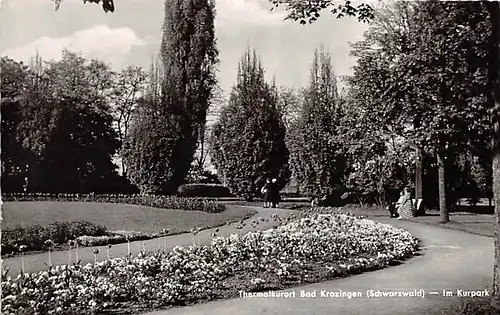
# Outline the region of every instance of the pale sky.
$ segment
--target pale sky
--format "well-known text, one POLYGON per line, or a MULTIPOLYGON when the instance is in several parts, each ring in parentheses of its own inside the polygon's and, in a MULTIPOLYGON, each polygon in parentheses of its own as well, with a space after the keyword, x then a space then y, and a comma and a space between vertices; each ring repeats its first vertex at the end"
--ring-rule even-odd
MULTIPOLYGON (((84 57, 101 59, 117 70, 128 65, 139 65, 148 69, 152 57, 158 53, 161 39, 161 30, 164 14, 164 0, 115 0, 115 13, 104 13, 101 7, 94 4, 83 4, 81 0, 64 0, 59 11, 55 11, 52 0, 1 0, 0 21, 0 54, 17 60, 26 61, 38 51, 44 59, 59 59, 63 48, 82 53, 84 57)), ((216 0, 217 17, 216 22, 216 32, 220 54, 219 79, 221 86, 226 92, 235 83, 237 63, 247 45, 256 49, 259 53, 268 78, 275 76, 276 84, 291 87, 302 87, 308 83, 309 69, 315 48, 322 42, 329 50, 332 56, 334 68, 338 75, 349 75, 355 61, 349 54, 349 43, 361 40, 368 25, 359 22, 354 18, 336 19, 326 13, 319 21, 311 25, 301 25, 297 22, 283 20, 284 12, 271 12, 269 3, 265 0, 216 0)))

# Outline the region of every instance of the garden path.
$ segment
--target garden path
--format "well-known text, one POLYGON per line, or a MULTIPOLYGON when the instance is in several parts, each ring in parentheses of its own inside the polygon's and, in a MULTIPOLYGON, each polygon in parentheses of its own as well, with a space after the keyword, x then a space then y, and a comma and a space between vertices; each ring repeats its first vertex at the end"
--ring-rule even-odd
MULTIPOLYGON (((252 207, 258 212, 243 222, 247 224, 241 229, 236 229, 236 222, 229 225, 220 226, 217 235, 222 236, 228 236, 232 234, 244 234, 252 230, 251 221, 259 218, 270 219, 269 222, 260 222, 256 229, 265 229, 272 228, 275 222, 270 217, 275 213, 282 217, 284 217, 291 213, 297 212, 292 210, 284 210, 270 209, 258 207, 252 207)), ((193 236, 189 233, 185 233, 148 240, 132 242, 130 244, 130 253, 135 256, 143 250, 143 242, 147 252, 166 248, 171 249, 176 246, 188 246, 193 244, 193 236)), ((24 255, 25 271, 31 273, 46 270, 49 257, 47 252, 24 255)), ((81 260, 81 264, 94 263, 94 258, 93 249, 99 249, 99 253, 97 256, 97 261, 107 260, 107 246, 97 246, 95 247, 83 247, 78 249, 78 255, 81 260)), ((68 251, 57 251, 51 252, 51 261, 53 266, 68 264, 71 255, 71 262, 76 262, 76 253, 73 249, 71 253, 68 251)), ((21 267, 21 256, 14 257, 3 259, 2 264, 2 269, 9 268, 8 276, 16 276, 20 273, 21 267)), ((110 250, 110 257, 123 257, 127 255, 128 247, 127 243, 113 245, 110 250)), ((201 231, 194 238, 197 244, 208 244, 212 239, 211 235, 216 228, 201 231)))
POLYGON ((226 315, 289 314, 328 315, 361 314, 399 315, 414 314, 430 314, 450 304, 451 300, 458 297, 429 296, 429 292, 434 291, 441 293, 444 289, 452 291, 456 295, 456 289, 473 290, 491 289, 493 261, 493 238, 475 235, 460 231, 442 228, 408 221, 377 217, 372 219, 403 228, 422 240, 422 255, 415 257, 401 265, 336 280, 284 290, 290 292, 295 291, 298 297, 301 290, 308 292, 317 291, 317 298, 240 298, 152 312, 146 315, 194 315, 211 314, 226 315), (367 289, 386 291, 424 289, 426 294, 425 298, 366 298, 367 289), (319 298, 321 290, 332 291, 359 291, 363 293, 363 298, 319 298))

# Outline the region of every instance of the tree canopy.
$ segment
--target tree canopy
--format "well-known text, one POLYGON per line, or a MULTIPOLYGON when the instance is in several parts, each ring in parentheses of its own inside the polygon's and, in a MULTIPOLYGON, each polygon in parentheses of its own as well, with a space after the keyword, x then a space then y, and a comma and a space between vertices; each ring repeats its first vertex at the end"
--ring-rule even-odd
POLYGON ((2 161, 8 175, 14 180, 8 188, 12 190, 19 189, 19 177, 26 177, 29 182, 29 191, 64 192, 83 192, 102 191, 117 177, 116 168, 111 159, 119 147, 119 142, 112 126, 111 108, 104 92, 112 87, 111 72, 105 63, 95 60, 87 60, 74 53, 63 51, 62 61, 43 61, 37 56, 28 68, 7 58, 2 58, 2 94, 10 95, 10 99, 2 99, 2 131, 9 135, 9 141, 2 143, 2 161))

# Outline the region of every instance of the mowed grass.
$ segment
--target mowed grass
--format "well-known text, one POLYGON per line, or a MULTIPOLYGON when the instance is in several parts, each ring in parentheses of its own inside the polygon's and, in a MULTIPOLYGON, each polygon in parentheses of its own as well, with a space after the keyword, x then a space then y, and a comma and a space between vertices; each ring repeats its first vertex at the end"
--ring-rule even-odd
POLYGON ((86 221, 105 226, 109 231, 118 230, 139 231, 145 233, 152 233, 159 232, 163 229, 169 229, 171 235, 186 232, 196 227, 205 228, 223 225, 228 222, 233 222, 250 217, 257 212, 250 208, 240 207, 227 205, 226 210, 220 213, 210 213, 199 211, 189 211, 162 209, 150 207, 124 204, 77 202, 5 202, 2 208, 3 216, 2 229, 9 229, 18 226, 26 227, 34 225, 44 225, 56 222, 86 221))
MULTIPOLYGON (((439 211, 431 209, 426 211, 426 215, 409 219, 410 221, 432 225, 439 227, 459 230, 478 235, 493 237, 494 233, 494 214, 487 214, 477 213, 476 209, 471 208, 471 212, 465 211, 468 207, 461 207, 459 211, 449 213, 450 218, 449 222, 444 224, 440 223, 440 218, 439 211)), ((381 217, 389 217, 389 212, 383 207, 353 206, 352 205, 342 208, 344 212, 349 212, 357 216, 364 216, 370 219, 376 220, 381 217)))

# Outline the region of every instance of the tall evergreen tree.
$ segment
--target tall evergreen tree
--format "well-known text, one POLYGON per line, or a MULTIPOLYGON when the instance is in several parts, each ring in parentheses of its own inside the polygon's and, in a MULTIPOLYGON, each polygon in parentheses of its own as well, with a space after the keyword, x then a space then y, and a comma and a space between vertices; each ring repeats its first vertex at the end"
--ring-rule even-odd
POLYGON ((278 187, 282 188, 289 180, 288 157, 288 150, 285 143, 285 128, 280 112, 277 107, 277 93, 275 87, 265 81, 264 70, 256 53, 247 49, 241 58, 238 68, 237 81, 232 90, 228 105, 223 108, 218 122, 214 125, 211 136, 211 157, 214 165, 222 182, 228 186, 232 193, 249 200, 259 195, 259 189, 265 182, 266 178, 275 177, 278 181, 278 187))
POLYGON ((165 0, 165 18, 163 26, 163 34, 160 54, 164 69, 163 88, 163 100, 166 113, 170 116, 174 116, 180 128, 179 138, 174 146, 173 151, 171 186, 175 190, 182 182, 188 173, 191 166, 198 143, 203 134, 211 96, 216 85, 216 78, 215 73, 218 60, 214 23, 215 15, 215 6, 213 2, 208 0, 165 0))
POLYGON ((215 8, 213 2, 206 0, 165 0, 165 15, 160 53, 160 65, 156 64, 151 74, 149 89, 138 108, 130 129, 130 133, 125 150, 125 162, 130 180, 139 187, 142 193, 167 194, 174 193, 184 180, 190 169, 199 139, 203 131, 212 91, 216 84, 215 74, 218 57, 214 28, 215 8))
POLYGON ((313 197, 329 198, 343 190, 343 181, 345 166, 345 160, 335 139, 335 131, 340 119, 340 104, 336 76, 333 70, 329 53, 325 51, 324 47, 320 47, 315 52, 311 70, 310 83, 306 91, 301 112, 290 133, 288 142, 291 156, 291 167, 293 175, 296 180, 300 192, 313 197))

